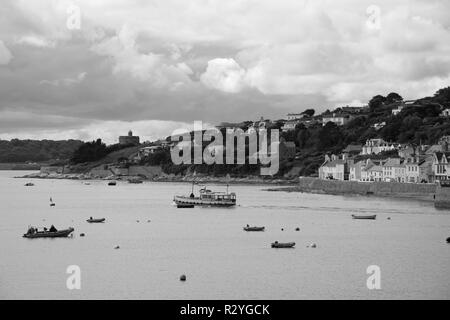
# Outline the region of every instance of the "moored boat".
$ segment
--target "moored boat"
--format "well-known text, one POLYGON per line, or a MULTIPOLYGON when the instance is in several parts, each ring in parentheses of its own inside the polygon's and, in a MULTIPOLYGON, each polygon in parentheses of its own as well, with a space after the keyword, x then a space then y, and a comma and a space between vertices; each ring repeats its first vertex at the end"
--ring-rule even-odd
POLYGON ((116 186, 116 181, 110 181, 108 184, 108 186, 116 186))
POLYGON ((352 218, 355 219, 361 219, 370 220, 374 220, 376 219, 376 215, 358 215, 352 214, 352 218))
POLYGON ((30 183, 26 183, 25 186, 34 186, 34 183, 28 182, 30 183))
POLYGON ((252 232, 250 231, 264 231, 265 229, 264 225, 263 227, 251 226, 248 225, 243 228, 244 231, 252 232))
POLYGON ((273 248, 293 248, 295 246, 295 242, 279 243, 281 242, 276 241, 271 244, 272 249, 273 248))
POLYGON ((59 230, 53 229, 55 230, 49 229, 51 230, 38 231, 37 228, 31 227, 30 227, 27 232, 27 233, 22 236, 25 238, 51 238, 68 237, 74 230, 75 229, 71 227, 67 229, 59 230))
POLYGON ((106 219, 104 218, 94 218, 90 217, 90 218, 86 220, 87 222, 92 223, 100 223, 105 222, 106 219))
POLYGON ((185 205, 206 206, 227 207, 236 206, 236 193, 228 193, 228 186, 226 192, 214 192, 210 190, 205 187, 200 190, 200 196, 195 196, 193 192, 193 186, 192 191, 189 196, 183 196, 175 195, 173 201, 178 205, 185 205))

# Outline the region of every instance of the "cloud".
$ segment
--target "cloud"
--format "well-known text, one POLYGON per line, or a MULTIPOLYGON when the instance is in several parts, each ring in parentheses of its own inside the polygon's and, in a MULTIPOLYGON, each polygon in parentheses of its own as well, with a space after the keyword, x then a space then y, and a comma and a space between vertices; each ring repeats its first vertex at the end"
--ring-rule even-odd
POLYGON ((208 87, 223 91, 223 92, 234 93, 240 92, 246 85, 245 83, 246 71, 238 65, 234 59, 228 59, 219 58, 208 61, 207 70, 202 74, 200 78, 201 82, 208 87))
POLYGON ((68 86, 78 84, 82 82, 85 78, 87 73, 85 72, 81 72, 74 78, 68 78, 53 80, 42 80, 38 83, 42 84, 46 84, 54 86, 68 86))
MULTIPOLYGON (((450 2, 445 0, 424 1, 420 0, 378 1, 380 29, 368 28, 367 8, 374 3, 370 0, 315 1, 287 0, 275 2, 271 0, 205 1, 170 0, 161 2, 116 0, 112 3, 102 0, 77 0, 81 13, 81 30, 66 29, 67 9, 73 1, 30 1, 2 0, 0 7, 0 112, 21 112, 32 120, 36 115, 80 119, 72 124, 82 130, 95 130, 83 121, 114 126, 115 122, 158 121, 188 122, 200 119, 212 123, 257 119, 261 117, 282 118, 287 113, 313 108, 319 111, 350 102, 365 103, 374 95, 395 91, 407 99, 431 95, 440 88, 450 84, 450 2)), ((16 122, 16 133, 28 130, 25 122, 16 122)), ((74 127, 74 133, 85 134, 74 127)))
POLYGON ((0 65, 4 65, 8 64, 11 60, 13 56, 12 55, 8 48, 7 48, 3 42, 3 41, 0 40, 0 65))

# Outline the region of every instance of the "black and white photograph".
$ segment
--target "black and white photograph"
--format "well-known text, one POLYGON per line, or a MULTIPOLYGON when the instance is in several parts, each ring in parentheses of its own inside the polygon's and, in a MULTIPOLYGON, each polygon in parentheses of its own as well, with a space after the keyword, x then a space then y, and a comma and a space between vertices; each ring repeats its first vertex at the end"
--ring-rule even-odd
POLYGON ((235 318, 252 315, 271 320, 276 313, 271 301, 344 300, 450 300, 450 0, 156 0, 0 0, 0 300, 13 302, 23 300, 118 300, 175 301, 179 303, 171 314, 178 319, 235 318))

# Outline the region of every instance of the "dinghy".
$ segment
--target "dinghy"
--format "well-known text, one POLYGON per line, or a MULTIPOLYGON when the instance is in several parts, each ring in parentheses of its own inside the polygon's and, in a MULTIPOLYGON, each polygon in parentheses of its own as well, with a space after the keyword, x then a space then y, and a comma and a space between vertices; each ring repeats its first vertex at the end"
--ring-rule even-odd
POLYGON ((263 227, 251 226, 248 225, 242 229, 245 231, 251 232, 254 231, 264 231, 265 229, 264 225, 263 227))
POLYGON ((86 221, 90 223, 100 223, 105 222, 106 219, 104 218, 97 218, 97 219, 90 217, 92 218, 87 219, 86 221))
POLYGON ((295 242, 279 243, 281 242, 276 241, 270 245, 272 246, 270 247, 275 248, 293 248, 295 246, 295 242))
POLYGON ((352 218, 355 219, 361 219, 370 220, 374 220, 376 219, 376 215, 356 215, 352 214, 352 218))

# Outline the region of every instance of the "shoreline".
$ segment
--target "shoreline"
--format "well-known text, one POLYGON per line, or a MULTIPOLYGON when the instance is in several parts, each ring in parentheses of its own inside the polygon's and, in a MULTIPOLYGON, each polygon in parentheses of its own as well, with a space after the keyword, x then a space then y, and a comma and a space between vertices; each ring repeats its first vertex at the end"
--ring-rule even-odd
POLYGON ((138 176, 113 175, 106 177, 97 176, 90 173, 84 174, 80 174, 42 173, 38 172, 20 176, 16 176, 13 178, 26 179, 43 179, 66 180, 74 180, 87 181, 91 180, 108 181, 114 180, 121 181, 127 181, 130 179, 138 178, 143 181, 156 182, 179 182, 190 183, 195 182, 200 184, 204 183, 224 185, 226 184, 235 185, 256 185, 266 187, 263 191, 276 192, 295 192, 317 194, 324 194, 342 196, 358 196, 401 199, 412 199, 429 203, 434 201, 434 192, 431 186, 425 186, 427 189, 425 193, 422 185, 406 184, 402 184, 389 182, 365 183, 349 181, 327 181, 316 178, 303 177, 299 177, 292 179, 274 178, 262 178, 258 176, 238 177, 187 176, 165 175, 155 176, 151 178, 145 178, 138 176), (410 188, 407 190, 402 190, 406 188, 410 188))

